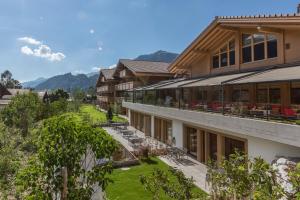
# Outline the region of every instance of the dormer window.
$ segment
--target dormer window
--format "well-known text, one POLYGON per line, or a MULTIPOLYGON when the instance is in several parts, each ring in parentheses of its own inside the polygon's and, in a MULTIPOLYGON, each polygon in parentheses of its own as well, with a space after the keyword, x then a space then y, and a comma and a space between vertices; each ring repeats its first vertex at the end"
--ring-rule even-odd
POLYGON ((277 39, 275 35, 269 34, 260 33, 257 33, 253 34, 242 34, 242 62, 245 63, 262 60, 277 57, 277 39))
POLYGON ((230 66, 235 65, 235 40, 232 40, 226 43, 226 44, 216 51, 217 52, 213 55, 212 60, 213 68, 218 68, 230 66))
POLYGON ((125 68, 124 70, 120 71, 120 77, 125 77, 127 75, 126 70, 125 68))

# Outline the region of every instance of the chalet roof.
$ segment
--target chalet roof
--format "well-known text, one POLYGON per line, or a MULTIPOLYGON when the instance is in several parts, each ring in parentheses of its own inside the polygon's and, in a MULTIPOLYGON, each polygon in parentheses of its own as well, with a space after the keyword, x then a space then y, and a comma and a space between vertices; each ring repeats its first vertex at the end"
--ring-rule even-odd
POLYGON ((111 69, 103 69, 100 71, 100 75, 102 73, 106 80, 109 80, 114 79, 113 75, 115 71, 115 68, 111 69))
POLYGON ((1 84, 0 85, 0 98, 5 95, 10 95, 9 91, 1 84))
POLYGON ((121 64, 134 73, 138 73, 161 74, 171 74, 168 69, 170 63, 160 62, 142 61, 126 59, 120 59, 117 67, 121 64))
POLYGON ((278 15, 264 15, 242 16, 219 16, 214 19, 199 35, 169 66, 169 71, 174 73, 178 70, 186 69, 192 64, 194 60, 202 58, 207 56, 208 52, 214 50, 220 45, 220 38, 229 39, 241 28, 248 28, 256 30, 259 32, 277 32, 281 31, 285 28, 300 28, 300 14, 280 14, 278 15))
POLYGON ((8 89, 9 93, 13 96, 16 96, 18 94, 26 94, 30 92, 30 90, 28 89, 8 89))

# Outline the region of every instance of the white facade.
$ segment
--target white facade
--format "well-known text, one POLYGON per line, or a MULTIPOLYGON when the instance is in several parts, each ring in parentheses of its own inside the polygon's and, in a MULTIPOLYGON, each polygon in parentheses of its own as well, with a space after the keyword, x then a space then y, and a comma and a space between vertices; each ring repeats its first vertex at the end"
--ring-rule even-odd
POLYGON ((123 106, 134 111, 151 115, 151 135, 154 136, 154 117, 161 117, 172 121, 172 133, 175 138, 176 146, 182 148, 183 146, 183 129, 184 125, 189 125, 225 134, 242 138, 247 140, 248 152, 249 158, 257 157, 260 156, 270 163, 278 156, 295 157, 300 157, 300 126, 273 122, 260 120, 242 118, 230 116, 225 116, 221 114, 209 113, 184 110, 140 104, 136 103, 123 102, 123 106))

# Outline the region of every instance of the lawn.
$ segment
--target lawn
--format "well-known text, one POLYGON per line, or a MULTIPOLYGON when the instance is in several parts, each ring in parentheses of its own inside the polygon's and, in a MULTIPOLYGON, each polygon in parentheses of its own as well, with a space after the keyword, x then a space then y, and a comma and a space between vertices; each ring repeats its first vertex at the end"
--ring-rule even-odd
MULTIPOLYGON (((114 182, 110 184, 106 190, 106 195, 109 200, 152 200, 151 194, 145 190, 142 184, 140 183, 139 178, 140 175, 148 175, 152 173, 153 169, 158 168, 167 171, 169 167, 163 162, 157 158, 153 158, 148 162, 142 162, 141 165, 136 166, 132 167, 128 170, 124 170, 118 169, 114 170, 111 177, 114 182)), ((203 191, 196 187, 195 186, 194 191, 202 195, 203 196, 207 196, 203 191)), ((161 199, 166 200, 171 199, 165 196, 161 199)))
MULTIPOLYGON (((106 113, 102 112, 97 110, 95 106, 91 105, 84 105, 80 107, 80 112, 84 114, 88 114, 89 115, 91 119, 93 124, 100 123, 105 123, 106 121, 106 113)), ((114 116, 113 118, 113 122, 126 122, 127 120, 123 118, 118 116, 114 116)))

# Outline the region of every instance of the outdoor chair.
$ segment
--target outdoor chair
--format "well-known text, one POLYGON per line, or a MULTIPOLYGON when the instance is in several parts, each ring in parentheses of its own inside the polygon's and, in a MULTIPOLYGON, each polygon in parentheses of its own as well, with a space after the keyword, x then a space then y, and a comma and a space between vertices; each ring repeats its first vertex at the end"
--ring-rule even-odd
POLYGON ((283 118, 290 119, 297 119, 297 114, 293 109, 289 108, 283 108, 282 115, 283 118))

